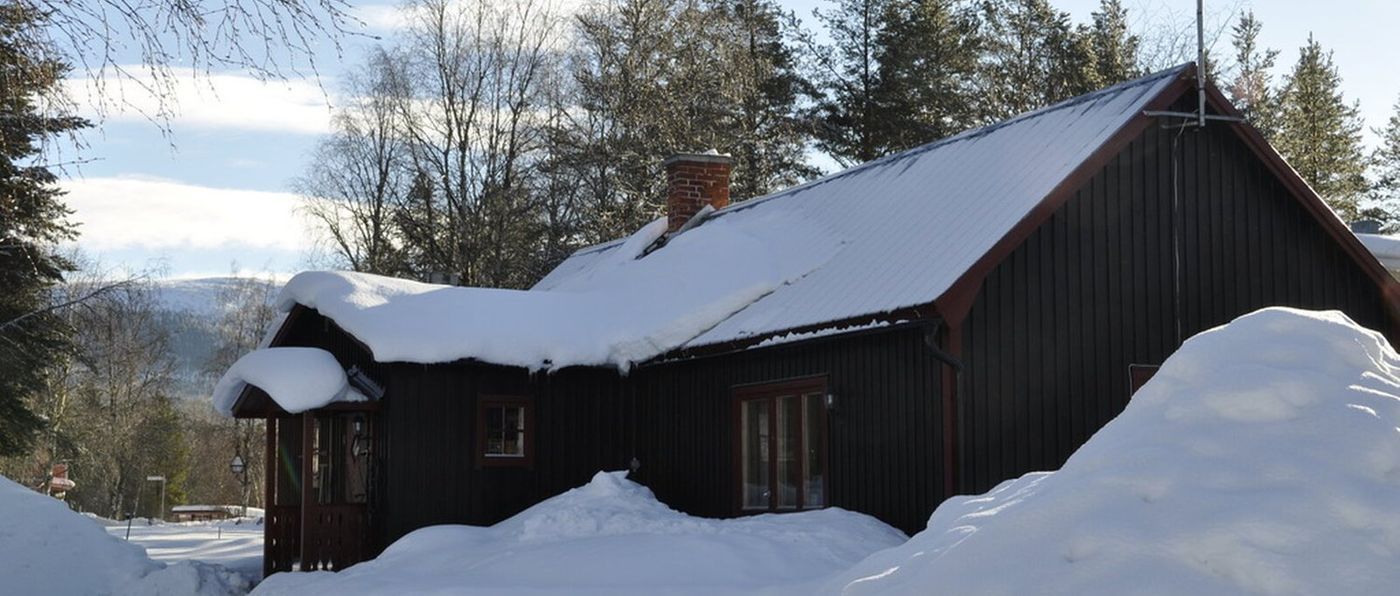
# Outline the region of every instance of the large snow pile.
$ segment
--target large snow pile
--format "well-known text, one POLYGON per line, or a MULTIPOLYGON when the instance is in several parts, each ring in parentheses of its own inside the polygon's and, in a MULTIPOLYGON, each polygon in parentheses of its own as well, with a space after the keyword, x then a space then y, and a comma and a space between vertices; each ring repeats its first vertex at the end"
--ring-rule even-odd
POLYGON ((903 546, 873 555, 828 585, 829 591, 853 594, 1057 594, 1386 594, 1400 590, 1400 373, 1400 358, 1380 334, 1360 328, 1340 313, 1269 308, 1191 338, 1134 397, 1124 412, 1099 432, 1057 472, 1031 474, 1002 484, 986 495, 953 499, 937 509, 927 528, 903 546))
POLYGON ((664 230, 664 219, 645 227, 601 263, 551 289, 527 291, 440 286, 365 274, 342 272, 305 272, 294 277, 284 288, 279 301, 284 312, 298 303, 318 310, 368 346, 377 360, 429 363, 467 359, 539 369, 581 365, 612 365, 621 369, 677 347, 773 290, 802 276, 827 260, 841 243, 822 229, 797 217, 772 217, 746 222, 747 229, 719 218, 679 235, 655 252, 637 258, 664 230), (774 244, 773 237, 807 240, 774 244), (763 239, 747 230, 763 229, 763 239))
POLYGON ((246 580, 219 567, 195 562, 185 562, 168 565, 151 560, 140 547, 109 535, 100 525, 68 509, 63 503, 0 477, 0 591, 9 594, 61 594, 171 596, 237 594, 247 590, 246 580))
POLYGON ((747 594, 778 586, 793 586, 828 576, 833 570, 844 569, 874 551, 904 542, 906 536, 870 517, 838 509, 722 520, 695 518, 676 512, 656 500, 648 489, 625 479, 625 473, 599 473, 589 484, 549 499, 493 527, 437 526, 415 531, 389 547, 379 558, 336 573, 323 572, 275 574, 259 585, 256 594, 486 594, 504 596, 519 594, 747 594))
POLYGON ((213 389, 213 403, 216 410, 226 416, 230 415, 239 395, 247 384, 263 389, 285 412, 296 413, 320 407, 336 401, 364 401, 366 397, 349 387, 345 372, 332 354, 319 348, 297 347, 261 348, 244 355, 227 370, 213 389))

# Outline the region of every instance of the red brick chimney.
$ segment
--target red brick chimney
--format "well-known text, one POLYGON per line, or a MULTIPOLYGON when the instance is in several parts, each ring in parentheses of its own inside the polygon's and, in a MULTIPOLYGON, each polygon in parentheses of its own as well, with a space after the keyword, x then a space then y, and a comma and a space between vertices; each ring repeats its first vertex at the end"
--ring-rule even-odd
POLYGON ((667 178, 667 202, 668 232, 675 232, 706 205, 713 205, 717 210, 729 204, 729 184, 733 158, 715 153, 702 154, 677 154, 666 159, 663 163, 667 178))

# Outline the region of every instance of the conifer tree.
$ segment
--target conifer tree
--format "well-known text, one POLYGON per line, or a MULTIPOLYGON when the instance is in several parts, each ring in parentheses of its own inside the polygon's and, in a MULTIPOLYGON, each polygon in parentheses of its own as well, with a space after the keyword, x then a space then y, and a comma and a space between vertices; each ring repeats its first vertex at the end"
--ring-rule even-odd
POLYGON ((26 453, 43 421, 25 405, 28 397, 44 389, 46 369, 68 349, 68 331, 48 307, 51 288, 62 281, 63 274, 73 266, 55 252, 58 243, 77 236, 54 175, 43 163, 45 141, 89 125, 80 118, 51 113, 38 103, 56 93, 67 66, 44 56, 52 55, 29 36, 41 23, 37 14, 14 4, 0 4, 0 456, 26 453))
POLYGON ((1127 11, 1118 0, 1101 0, 1099 9, 1092 13, 1092 23, 1087 32, 1093 59, 1094 85, 1104 87, 1136 78, 1141 75, 1139 52, 1140 38, 1130 31, 1127 11))
POLYGON ((951 135, 974 125, 979 113, 976 80, 981 41, 975 12, 960 3, 947 0, 891 0, 885 7, 884 27, 876 35, 877 78, 871 92, 873 148, 882 155, 910 148, 951 135))
POLYGON ((1258 36, 1262 28, 1262 23, 1256 19, 1253 12, 1245 12, 1233 27, 1232 44, 1235 54, 1235 71, 1233 79, 1226 86, 1232 101, 1250 123, 1254 126, 1268 139, 1273 139, 1277 131, 1277 92, 1272 88, 1272 73, 1279 51, 1272 49, 1261 49, 1258 44, 1258 36))
POLYGON ((1341 78, 1329 52, 1324 51, 1320 44, 1310 36, 1307 44, 1301 48, 1298 61, 1284 83, 1275 145, 1283 156, 1344 221, 1354 221, 1358 216, 1360 199, 1368 188, 1364 175, 1366 162, 1361 141, 1362 124, 1357 104, 1347 104, 1340 89, 1341 78))
POLYGON ((1375 131, 1380 138, 1380 144, 1371 156, 1375 175, 1368 207, 1362 214, 1363 218, 1376 220, 1382 222, 1384 231, 1393 233, 1400 224, 1400 100, 1397 100, 1385 127, 1375 131))
POLYGON ((1071 26, 1068 14, 1051 6, 1047 0, 986 0, 982 9, 987 42, 980 78, 983 82, 984 121, 994 122, 1096 89, 1095 61, 1091 59, 1092 45, 1087 36, 1071 26))
POLYGON ((809 52, 817 66, 811 77, 818 90, 813 110, 814 134, 817 147, 845 166, 872 160, 882 155, 878 131, 878 110, 874 97, 875 89, 879 83, 879 40, 885 27, 890 0, 834 0, 835 7, 827 11, 815 11, 816 18, 823 23, 831 40, 829 45, 819 47, 809 44, 809 52))

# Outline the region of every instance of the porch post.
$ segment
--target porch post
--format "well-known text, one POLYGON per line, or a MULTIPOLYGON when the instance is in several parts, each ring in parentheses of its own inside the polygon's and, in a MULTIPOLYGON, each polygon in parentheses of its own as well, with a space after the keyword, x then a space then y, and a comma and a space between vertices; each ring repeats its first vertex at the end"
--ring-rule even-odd
POLYGON ((312 473, 312 465, 314 445, 314 417, 310 411, 301 413, 303 426, 302 439, 301 486, 301 505, 299 513, 301 517, 300 530, 301 534, 299 560, 300 569, 304 571, 308 570, 307 553, 315 551, 310 547, 311 533, 309 529, 310 523, 311 495, 313 482, 312 473))
POLYGON ((264 529, 264 550, 263 577, 272 575, 274 562, 272 554, 273 542, 267 535, 272 523, 271 516, 274 512, 276 493, 276 480, 278 468, 277 451, 277 428, 276 417, 267 416, 265 426, 266 439, 265 458, 265 492, 263 525, 264 529))

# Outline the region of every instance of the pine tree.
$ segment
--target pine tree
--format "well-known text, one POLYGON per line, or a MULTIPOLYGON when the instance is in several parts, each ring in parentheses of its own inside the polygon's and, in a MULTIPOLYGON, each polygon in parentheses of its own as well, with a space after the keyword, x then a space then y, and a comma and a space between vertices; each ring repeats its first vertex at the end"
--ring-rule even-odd
POLYGON ((1380 138, 1380 144, 1371 156, 1375 182, 1372 187, 1368 208, 1362 212, 1363 218, 1377 220, 1383 224, 1383 230, 1389 233, 1400 227, 1400 99, 1393 106, 1393 113, 1384 128, 1375 131, 1380 138))
POLYGON ((885 25, 876 35, 878 69, 870 103, 874 114, 871 120, 872 145, 878 154, 883 155, 910 148, 951 135, 975 125, 981 105, 975 89, 980 43, 976 14, 959 3, 948 0, 891 0, 886 6, 885 25))
POLYGON ((1067 13, 1055 9, 1045 0, 986 0, 982 8, 987 44, 982 63, 983 100, 986 108, 984 118, 988 122, 997 121, 1097 89, 1092 46, 1088 36, 1072 27, 1067 13))
POLYGON ((1272 72, 1279 52, 1273 49, 1259 49, 1257 38, 1262 28, 1262 23, 1256 19, 1253 11, 1243 14, 1233 28, 1232 43, 1235 53, 1235 77, 1226 85, 1232 101, 1250 123, 1256 127, 1266 138, 1272 140, 1277 132, 1277 93, 1272 87, 1272 72))
POLYGON ((1361 140, 1362 125, 1358 106, 1346 102, 1340 89, 1341 78, 1329 52, 1325 52, 1319 43, 1310 36, 1307 45, 1301 48, 1299 59, 1291 73, 1286 77, 1281 96, 1281 106, 1275 145, 1283 156, 1344 221, 1354 221, 1358 216, 1358 202, 1368 187, 1364 176, 1366 163, 1361 140))
POLYGON ((26 406, 27 397, 43 390, 47 368, 68 349, 68 332, 48 307, 50 288, 62 281, 63 274, 73 266, 55 252, 58 243, 77 236, 53 174, 43 163, 44 140, 83 128, 88 122, 78 118, 47 113, 37 102, 56 93, 67 66, 44 56, 52 55, 34 43, 32 33, 43 25, 35 14, 13 4, 0 4, 0 289, 0 392, 0 455, 26 453, 43 421, 26 406))
POLYGON ((1094 85, 1104 87, 1136 78, 1142 74, 1139 65, 1140 38, 1130 32, 1127 11, 1118 0, 1101 0, 1099 9, 1092 13, 1092 23, 1087 32, 1093 59, 1094 85))
POLYGON ((818 89, 812 116, 815 126, 814 134, 817 147, 845 166, 876 159, 883 154, 878 131, 878 110, 874 97, 875 89, 879 83, 879 40, 886 25, 890 0, 835 0, 835 5, 831 10, 814 12, 824 25, 831 40, 830 45, 809 48, 817 68, 811 75, 818 89))

